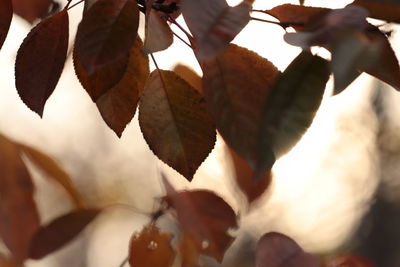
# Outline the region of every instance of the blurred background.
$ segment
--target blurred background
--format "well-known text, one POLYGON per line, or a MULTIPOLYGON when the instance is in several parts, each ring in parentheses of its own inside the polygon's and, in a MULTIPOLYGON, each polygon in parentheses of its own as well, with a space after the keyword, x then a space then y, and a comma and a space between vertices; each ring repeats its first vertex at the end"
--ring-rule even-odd
MULTIPOLYGON (((381 267, 400 267, 400 194, 400 119, 400 96, 394 89, 366 75, 362 75, 339 95, 331 97, 332 81, 328 82, 323 103, 311 127, 292 151, 278 160, 273 170, 273 182, 267 191, 249 211, 243 205, 244 196, 238 190, 233 180, 231 166, 223 141, 219 138, 213 151, 197 172, 191 183, 157 159, 148 148, 139 129, 136 115, 119 139, 104 123, 96 107, 78 81, 74 73, 71 55, 67 60, 62 76, 54 93, 47 102, 42 120, 26 107, 19 98, 14 85, 14 63, 17 50, 31 26, 14 14, 10 31, 0 54, 0 132, 11 138, 38 148, 56 159, 71 176, 89 205, 97 206, 112 205, 82 235, 60 251, 40 261, 28 261, 27 267, 67 266, 116 267, 127 257, 129 237, 149 221, 149 214, 157 209, 157 197, 163 195, 159 174, 162 169, 177 188, 204 188, 212 190, 225 199, 241 216, 240 227, 234 234, 238 237, 225 256, 223 266, 254 266, 253 255, 257 239, 265 232, 279 231, 292 237, 305 249, 325 257, 350 252, 365 256, 381 267), (129 204, 132 208, 114 203, 129 204)), ((258 22, 251 22, 237 37, 233 43, 249 48, 271 61, 282 71, 301 51, 283 42, 284 31, 279 26, 258 22)), ((42 174, 31 166, 37 189, 36 197, 43 223, 69 211, 73 207, 62 189, 43 180, 42 174)), ((191 51, 180 40, 175 40, 174 45, 167 50, 154 55, 161 69, 170 69, 179 61, 202 73, 191 51)), ((71 9, 70 35, 71 47, 83 5, 71 9)), ((393 30, 390 40, 398 57, 400 57, 400 27, 389 26, 388 30, 393 30)), ((306 5, 324 4, 324 7, 339 8, 351 1, 326 1, 306 0, 306 5)), ((283 3, 299 3, 296 1, 255 1, 255 9, 267 9, 283 3)), ((323 56, 330 56, 324 49, 314 51, 323 56)), ((240 1, 227 1, 233 5, 240 1)), ((184 24, 180 17, 177 22, 184 24)))

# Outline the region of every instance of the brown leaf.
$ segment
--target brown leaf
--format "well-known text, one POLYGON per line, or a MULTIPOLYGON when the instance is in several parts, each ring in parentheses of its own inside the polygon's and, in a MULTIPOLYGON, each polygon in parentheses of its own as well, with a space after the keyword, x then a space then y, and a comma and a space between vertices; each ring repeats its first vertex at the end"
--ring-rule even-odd
POLYGON ((270 184, 272 177, 271 170, 258 179, 253 179, 257 176, 253 169, 249 166, 247 162, 240 157, 235 151, 227 147, 228 150, 232 159, 233 166, 235 178, 236 182, 241 190, 242 190, 250 203, 254 201, 264 193, 270 184))
POLYGON ((161 17, 162 13, 157 11, 151 7, 155 0, 147 1, 146 17, 145 26, 144 53, 148 54, 164 50, 168 48, 173 42, 173 35, 171 30, 165 19, 161 17))
POLYGON ((51 0, 12 0, 14 11, 15 13, 23 18, 29 22, 32 23, 37 19, 39 18, 43 18, 47 15, 50 8, 54 2, 51 0))
MULTIPOLYGON (((132 0, 98 0, 85 12, 82 20, 78 27, 75 44, 75 52, 84 70, 91 75, 100 67, 114 63, 125 57, 125 63, 128 63, 128 56, 136 38, 139 20, 139 13, 136 1, 132 0)), ((115 83, 121 79, 124 73, 124 68, 120 72, 119 78, 115 80, 115 83)))
POLYGON ((174 259, 176 255, 176 251, 172 248, 171 244, 172 236, 171 234, 161 232, 154 224, 150 224, 143 229, 139 234, 134 234, 131 239, 130 243, 129 262, 131 267, 142 267, 146 266, 157 267, 168 267, 173 265, 174 259))
POLYGON ((1 0, 0 3, 0 48, 1 48, 5 40, 8 33, 12 18, 13 13, 12 0, 1 0))
POLYGON ((88 224, 94 220, 101 210, 97 209, 81 209, 67 214, 57 218, 48 224, 39 228, 38 230, 34 235, 30 244, 29 258, 33 259, 40 259, 57 250, 69 242, 81 232, 88 224))
POLYGON ((212 1, 206 0, 184 0, 181 6, 182 14, 186 22, 196 41, 196 45, 195 49, 198 59, 203 60, 208 60, 213 58, 225 49, 227 46, 242 29, 246 26, 250 19, 251 1, 244 1, 239 5, 232 7, 228 6, 225 0, 216 0, 212 1))
POLYGON ((36 205, 33 198, 34 191, 35 189, 28 171, 21 158, 18 147, 4 136, 0 135, 0 199, 0 236, 3 241, 12 254, 17 263, 22 263, 28 256, 29 245, 32 237, 35 232, 39 227, 39 217, 36 205))
POLYGON ((395 22, 400 23, 400 5, 398 1, 396 0, 391 3, 381 2, 383 1, 365 0, 356 0, 350 5, 356 5, 361 6, 365 8, 369 11, 369 17, 384 20, 391 22, 395 22))
POLYGON ((320 265, 317 258, 311 254, 304 252, 300 246, 296 242, 290 238, 284 235, 279 233, 272 232, 263 235, 258 242, 256 250, 256 266, 259 267, 319 267, 320 265))
POLYGON ((326 267, 374 267, 376 266, 367 260, 359 256, 351 255, 343 255, 341 256, 329 261, 326 265, 326 267))
POLYGON ((184 80, 171 71, 155 70, 151 74, 146 84, 145 89, 141 97, 139 109, 139 123, 144 137, 150 148, 154 153, 159 158, 177 171, 190 181, 199 166, 206 158, 214 146, 216 139, 215 127, 207 111, 205 100, 199 93, 184 80))
POLYGON ((270 15, 276 18, 281 22, 299 24, 299 25, 293 27, 298 31, 307 30, 310 24, 314 24, 312 23, 325 15, 332 10, 328 8, 315 7, 303 6, 288 4, 284 4, 265 11, 270 15))
POLYGON ((65 8, 64 10, 44 20, 32 29, 23 42, 19 49, 17 54, 15 66, 16 88, 23 102, 32 110, 42 116, 45 103, 54 90, 57 84, 62 72, 66 58, 68 46, 68 32, 69 28, 68 19, 68 13, 65 8))
POLYGON ((198 91, 201 93, 203 92, 202 85, 202 80, 200 76, 191 68, 188 66, 178 63, 178 64, 174 66, 173 71, 185 80, 193 87, 198 91))
POLYGON ((191 237, 186 234, 183 234, 179 242, 179 249, 181 256, 182 260, 181 267, 202 267, 199 263, 199 257, 201 253, 202 248, 197 245, 196 241, 194 241, 191 237))
POLYGON ((203 84, 204 94, 210 111, 216 121, 217 129, 229 146, 233 149, 254 168, 258 162, 257 143, 261 121, 261 117, 264 104, 271 87, 280 73, 276 67, 270 62, 257 54, 244 48, 234 45, 230 45, 225 52, 221 53, 215 60, 202 64, 203 74, 203 84))
POLYGON ((51 178, 61 185, 68 193, 71 198, 75 204, 77 208, 83 208, 83 201, 81 196, 79 192, 75 187, 70 177, 62 168, 57 162, 47 155, 36 149, 32 147, 25 145, 21 144, 17 144, 20 150, 26 154, 30 160, 50 178, 51 178))
POLYGON ((163 181, 166 191, 166 195, 165 200, 176 212, 177 219, 183 230, 184 234, 188 235, 196 245, 198 249, 200 249, 202 253, 213 257, 220 262, 221 262, 225 252, 229 246, 235 239, 226 232, 229 230, 237 227, 236 215, 232 208, 221 198, 210 191, 206 190, 180 191, 176 191, 169 183, 164 176, 163 181))
POLYGON ((1 254, 0 255, 0 267, 21 267, 21 265, 17 264, 13 259, 5 256, 1 254))

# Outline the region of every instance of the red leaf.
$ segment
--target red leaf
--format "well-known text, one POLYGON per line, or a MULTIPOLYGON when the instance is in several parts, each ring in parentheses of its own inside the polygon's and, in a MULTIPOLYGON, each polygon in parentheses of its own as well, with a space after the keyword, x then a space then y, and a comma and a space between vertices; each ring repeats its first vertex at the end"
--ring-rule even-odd
POLYGON ((77 210, 57 218, 47 225, 40 227, 33 237, 30 246, 29 257, 33 259, 40 259, 62 247, 75 237, 92 221, 96 218, 100 211, 97 209, 84 209, 80 210, 77 210))
MULTIPOLYGON (((136 1, 132 0, 98 0, 85 12, 82 20, 78 27, 75 44, 75 52, 84 70, 91 76, 99 67, 111 64, 123 58, 128 62, 128 56, 136 38, 139 20, 139 13, 136 1)), ((125 70, 123 68, 120 72, 119 78, 115 80, 115 83, 121 79, 125 70)))
POLYGON ((374 265, 365 259, 361 257, 353 255, 343 255, 341 256, 336 258, 328 262, 326 266, 329 267, 375 267, 375 265, 374 265))
POLYGON ((1 48, 5 40, 8 33, 12 18, 13 12, 12 1, 10 0, 0 0, 0 48, 1 48))
POLYGON ((259 267, 319 267, 320 265, 317 258, 311 254, 304 252, 300 246, 296 242, 290 238, 284 235, 279 233, 272 232, 263 235, 258 242, 256 250, 256 266, 259 267))
POLYGON ((52 0, 12 0, 14 12, 29 22, 32 23, 37 19, 46 17, 46 16, 49 12, 51 5, 54 4, 52 0))
POLYGON ((171 186, 164 176, 163 180, 167 195, 164 200, 176 211, 177 220, 182 227, 184 234, 188 235, 196 245, 199 250, 204 254, 210 255, 219 261, 221 261, 226 250, 233 241, 233 237, 227 233, 228 230, 237 227, 236 215, 232 208, 221 198, 210 191, 204 190, 182 191, 177 191, 171 186))
POLYGON ((199 59, 204 60, 212 59, 226 48, 230 41, 246 26, 250 19, 251 1, 244 1, 240 4, 234 7, 229 7, 225 0, 216 0, 212 1, 206 0, 184 0, 181 6, 182 14, 190 30, 193 34, 196 40, 196 54, 199 59))
POLYGON ((190 181, 198 168, 211 151, 214 146, 216 138, 215 127, 207 111, 206 104, 204 99, 197 90, 190 86, 187 82, 171 71, 155 70, 151 74, 146 84, 145 89, 141 97, 139 109, 139 122, 144 138, 155 155, 190 181))
POLYGON ((33 197, 35 189, 30 176, 20 156, 18 147, 4 136, 0 135, 0 194, 1 198, 0 205, 0 236, 3 241, 12 254, 17 263, 22 263, 28 256, 29 245, 32 237, 35 232, 39 227, 39 218, 37 209, 33 197))
POLYGON ((395 22, 400 23, 400 5, 398 1, 396 0, 392 1, 392 3, 386 3, 382 1, 366 0, 356 0, 350 5, 356 5, 361 6, 365 8, 369 11, 369 17, 384 20, 391 22, 395 22))
POLYGON ((16 87, 19 94, 24 103, 31 109, 42 116, 45 103, 54 90, 61 75, 66 58, 68 46, 68 31, 69 27, 67 10, 64 10, 44 20, 34 27, 24 40, 17 54, 15 67, 16 87))
POLYGON ((160 232, 158 228, 154 224, 150 224, 143 229, 139 234, 134 234, 131 239, 130 243, 129 262, 131 267, 142 267, 146 266, 157 267, 169 267, 173 265, 176 252, 171 246, 172 236, 171 234, 160 232))

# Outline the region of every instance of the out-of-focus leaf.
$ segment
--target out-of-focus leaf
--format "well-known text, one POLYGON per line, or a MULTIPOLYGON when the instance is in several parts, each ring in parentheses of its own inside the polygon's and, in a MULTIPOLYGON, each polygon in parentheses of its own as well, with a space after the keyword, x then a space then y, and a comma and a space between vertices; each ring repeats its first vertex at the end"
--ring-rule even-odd
POLYGON ((320 265, 317 258, 311 254, 304 252, 302 248, 292 239, 282 234, 274 232, 272 232, 263 235, 258 242, 256 249, 256 266, 259 267, 320 267, 320 265))
POLYGON ((141 97, 139 109, 139 123, 145 139, 153 153, 163 161, 181 174, 190 181, 199 166, 208 155, 214 146, 216 138, 215 127, 208 113, 204 98, 192 87, 187 82, 171 71, 155 70, 151 74, 146 84, 145 89, 141 97))
POLYGON ((361 6, 365 8, 369 11, 369 17, 384 20, 391 22, 393 22, 400 23, 400 2, 396 0, 388 1, 365 0, 356 0, 350 5, 356 5, 361 6))
MULTIPOLYGON (((139 20, 139 12, 136 1, 132 0, 98 0, 85 12, 82 20, 78 27, 75 44, 75 55, 79 60, 84 70, 91 76, 99 67, 115 63, 124 57, 126 64, 128 61, 128 56, 136 38, 139 20)), ((119 77, 115 79, 115 83, 121 79, 125 70, 121 68, 119 77)))
POLYGON ((14 12, 18 15, 20 16, 30 23, 33 23, 36 19, 40 18, 44 18, 48 13, 51 7, 54 3, 52 0, 12 0, 14 12))
POLYGON ((69 176, 62 168, 57 162, 47 155, 36 149, 32 147, 22 144, 18 144, 18 146, 28 157, 34 164, 38 167, 50 178, 51 178, 57 182, 66 190, 76 206, 76 207, 81 208, 83 207, 83 201, 81 196, 79 192, 75 187, 72 182, 71 178, 69 176))
MULTIPOLYGON (((270 62, 257 54, 244 48, 235 45, 231 45, 214 60, 202 64, 203 74, 203 88, 208 107, 216 122, 217 129, 229 146, 233 149, 254 168, 259 160, 257 144, 261 122, 262 111, 268 94, 272 85, 280 73, 276 67, 270 62)), ((270 165, 272 166, 274 159, 270 158, 270 165)))
POLYGON ((12 0, 0 0, 0 48, 1 48, 5 40, 8 33, 12 18, 13 13, 12 0))
POLYGON ((57 250, 66 244, 79 234, 88 224, 94 220, 101 210, 97 209, 81 209, 67 214, 57 218, 47 225, 40 227, 34 235, 30 244, 29 257, 33 259, 40 259, 57 250))
POLYGON ((157 267, 169 267, 173 265, 174 259, 176 255, 176 251, 172 248, 171 244, 172 236, 171 234, 161 232, 154 224, 150 224, 143 229, 139 234, 134 234, 131 239, 130 243, 129 262, 131 267, 142 267, 146 266, 157 267))
POLYGON ((262 171, 268 169, 263 158, 267 149, 272 147, 274 153, 277 158, 290 150, 300 139, 311 124, 320 105, 323 95, 326 83, 328 81, 330 73, 329 66, 327 61, 318 56, 314 56, 309 52, 304 51, 298 55, 277 80, 272 88, 264 107, 262 122, 257 146, 259 153, 257 170, 262 171))
POLYGON ((353 255, 343 255, 341 256, 329 261, 326 265, 328 267, 376 267, 366 259, 353 255))
POLYGON ((228 6, 225 0, 216 0, 212 1, 206 0, 184 0, 181 6, 182 14, 186 22, 196 41, 196 45, 195 49, 198 59, 203 60, 208 60, 213 58, 225 49, 231 40, 246 26, 250 19, 249 13, 251 9, 251 5, 250 1, 244 1, 239 5, 232 7, 228 6))
POLYGON ((204 190, 182 191, 176 191, 167 180, 163 177, 164 186, 167 194, 165 198, 166 203, 176 211, 176 217, 184 232, 195 244, 201 253, 211 256, 221 262, 226 250, 233 241, 234 238, 227 233, 228 229, 233 229, 237 227, 236 215, 232 208, 221 198, 210 191, 204 190))
POLYGON ((185 80, 193 87, 198 91, 201 93, 203 92, 202 85, 202 80, 200 76, 191 68, 188 66, 178 63, 178 64, 174 66, 173 71, 185 80))
POLYGON ((144 53, 148 54, 164 50, 168 48, 173 42, 173 35, 171 30, 165 19, 161 17, 161 13, 150 7, 156 0, 151 0, 147 2, 145 26, 144 53))
POLYGON ((35 189, 28 171, 21 158, 18 147, 4 136, 0 135, 0 226, 0 236, 4 243, 10 251, 17 263, 22 263, 28 257, 29 245, 33 235, 39 227, 39 217, 36 205, 33 198, 34 191, 35 189))
POLYGON ((149 75, 149 66, 148 57, 142 54, 143 43, 138 36, 137 39, 131 50, 127 69, 122 79, 115 85, 111 87, 112 79, 108 79, 113 76, 114 66, 119 67, 118 63, 99 68, 92 75, 88 75, 81 66, 78 58, 74 57, 74 66, 79 79, 82 85, 94 100, 95 96, 99 96, 96 101, 97 107, 103 119, 110 128, 120 137, 127 124, 131 121, 135 113, 140 94, 143 90, 146 80, 149 75))
POLYGON ((300 5, 304 5, 305 0, 304 2, 304 0, 299 0, 299 3, 300 5))
POLYGON ((292 26, 298 31, 307 30, 308 26, 312 22, 317 20, 325 15, 331 11, 331 9, 327 8, 314 7, 294 5, 290 4, 284 4, 265 11, 270 15, 276 18, 282 22, 288 23, 299 24, 292 26))
POLYGON ((13 259, 5 256, 4 255, 0 255, 0 266, 3 267, 20 267, 20 265, 16 264, 18 263, 15 263, 13 259))
POLYGON ((239 187, 244 193, 247 199, 250 203, 254 201, 262 195, 267 189, 270 184, 272 177, 271 170, 261 176, 258 180, 253 178, 257 175, 256 174, 253 169, 249 166, 247 162, 240 157, 237 153, 228 147, 230 155, 231 155, 234 172, 236 182, 239 187))
POLYGON ((66 58, 68 46, 68 37, 69 25, 68 13, 66 9, 44 20, 32 29, 24 40, 19 49, 17 54, 15 66, 16 88, 23 102, 32 110, 42 116, 45 103, 54 90, 57 84, 62 72, 66 58))
POLYGON ((179 250, 181 255, 182 261, 181 267, 199 267, 203 266, 199 263, 199 257, 201 253, 202 248, 198 246, 198 244, 189 236, 185 234, 183 234, 179 242, 179 250))

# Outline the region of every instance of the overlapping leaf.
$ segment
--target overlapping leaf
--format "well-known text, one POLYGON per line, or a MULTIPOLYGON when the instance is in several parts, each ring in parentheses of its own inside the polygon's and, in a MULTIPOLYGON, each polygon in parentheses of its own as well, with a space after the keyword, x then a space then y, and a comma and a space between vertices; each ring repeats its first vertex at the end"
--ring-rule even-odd
POLYGON ((215 127, 207 111, 206 104, 202 96, 184 80, 171 71, 156 70, 151 73, 141 97, 139 109, 139 122, 143 135, 149 146, 156 156, 183 175, 186 179, 191 180, 194 174, 199 166, 209 154, 213 147, 216 139, 215 127))
MULTIPOLYGON (((259 160, 259 156, 257 150, 257 140, 261 123, 262 110, 271 87, 280 73, 273 64, 255 53, 241 47, 234 45, 230 45, 225 52, 221 53, 215 60, 202 64, 203 74, 203 88, 208 107, 216 122, 217 128, 220 133, 230 147, 231 147, 254 168, 259 160)), ((270 165, 272 166, 273 159, 270 159, 270 165)))
POLYGON ((83 207, 83 201, 78 191, 74 186, 69 176, 61 167, 57 162, 45 154, 34 148, 23 144, 18 144, 19 149, 23 151, 34 164, 47 174, 48 177, 51 178, 61 185, 68 193, 75 205, 79 208, 83 207))
POLYGON ((40 18, 44 18, 47 15, 54 4, 55 3, 51 0, 12 0, 13 4, 13 8, 15 13, 23 18, 27 21, 31 23, 33 23, 36 19, 40 18))
POLYGON ((178 64, 174 66, 173 71, 185 80, 193 87, 198 91, 201 93, 203 92, 202 85, 202 79, 191 67, 178 63, 178 64))
POLYGON ((40 227, 33 237, 30 246, 29 257, 33 259, 40 259, 62 247, 75 237, 91 222, 96 218, 100 211, 99 209, 83 209, 81 210, 77 210, 57 218, 47 225, 40 227))
POLYGON ((359 256, 351 255, 343 255, 329 261, 326 265, 328 267, 343 267, 341 266, 350 267, 376 267, 366 259, 363 258, 359 256))
POLYGON ((282 234, 274 232, 272 232, 263 235, 258 242, 256 250, 256 266, 259 267, 320 267, 320 265, 317 258, 311 254, 304 252, 302 248, 292 239, 282 234))
POLYGON ((249 13, 251 9, 251 5, 252 1, 244 1, 240 4, 234 7, 229 7, 225 0, 216 0, 212 1, 204 0, 184 0, 181 6, 182 13, 189 28, 196 40, 196 45, 195 49, 197 57, 201 60, 206 60, 214 58, 219 53, 223 51, 234 37, 246 26, 250 19, 249 13))
MULTIPOLYGON (((167 193, 165 200, 176 212, 177 219, 182 228, 185 235, 189 238, 193 245, 203 254, 209 255, 221 262, 226 250, 233 241, 233 237, 226 232, 230 229, 233 229, 237 227, 236 217, 235 213, 229 205, 221 198, 210 191, 204 190, 182 191, 177 191, 170 185, 168 181, 164 178, 163 182, 167 193)), ((196 251, 191 250, 191 253, 196 253, 196 251)))
MULTIPOLYGON (((75 55, 79 60, 84 70, 91 76, 99 67, 115 63, 125 57, 125 63, 128 63, 128 56, 136 38, 139 20, 139 13, 136 1, 132 0, 98 0, 85 12, 82 20, 78 27, 75 44, 75 55)), ((115 79, 114 84, 118 82, 122 77, 124 73, 124 68, 121 68, 119 74, 115 79)))
POLYGON ((393 22, 400 23, 400 4, 397 0, 389 1, 364 0, 356 0, 350 5, 356 5, 361 6, 365 8, 369 11, 369 17, 384 20, 391 22, 393 22))
POLYGON ((173 35, 171 30, 165 19, 162 17, 162 13, 155 10, 151 7, 156 0, 147 1, 147 3, 145 26, 144 52, 148 54, 164 50, 168 48, 172 44, 173 40, 173 35))
POLYGON ((172 238, 171 234, 161 232, 154 224, 150 224, 143 229, 139 234, 134 234, 131 239, 130 243, 129 262, 131 267, 141 267, 145 266, 160 267, 169 267, 173 264, 176 252, 171 245, 172 238))
POLYGON ((64 10, 44 20, 32 29, 23 42, 18 51, 16 59, 15 67, 16 87, 19 94, 24 103, 32 110, 42 116, 45 103, 54 90, 57 84, 62 72, 66 58, 68 46, 68 33, 69 29, 68 18, 68 14, 66 8, 64 10))
POLYGON ((11 22, 13 13, 12 0, 1 0, 0 3, 0 48, 1 48, 6 38, 11 22))
POLYGON ((16 145, 5 137, 0 134, 0 194, 1 198, 0 205, 0 236, 4 243, 10 251, 17 263, 22 263, 28 257, 29 245, 33 235, 39 227, 39 215, 33 197, 35 189, 28 171, 20 157, 19 149, 16 145))
POLYGON ((108 126, 120 137, 124 129, 134 116, 139 98, 140 94, 143 90, 145 82, 149 75, 149 68, 148 57, 142 54, 143 43, 138 36, 130 52, 128 65, 122 79, 113 86, 115 74, 119 72, 119 68, 125 68, 125 59, 120 60, 111 65, 107 65, 99 68, 90 76, 82 67, 80 63, 79 58, 74 55, 74 65, 77 76, 82 85, 91 97, 96 103, 101 115, 108 126))

